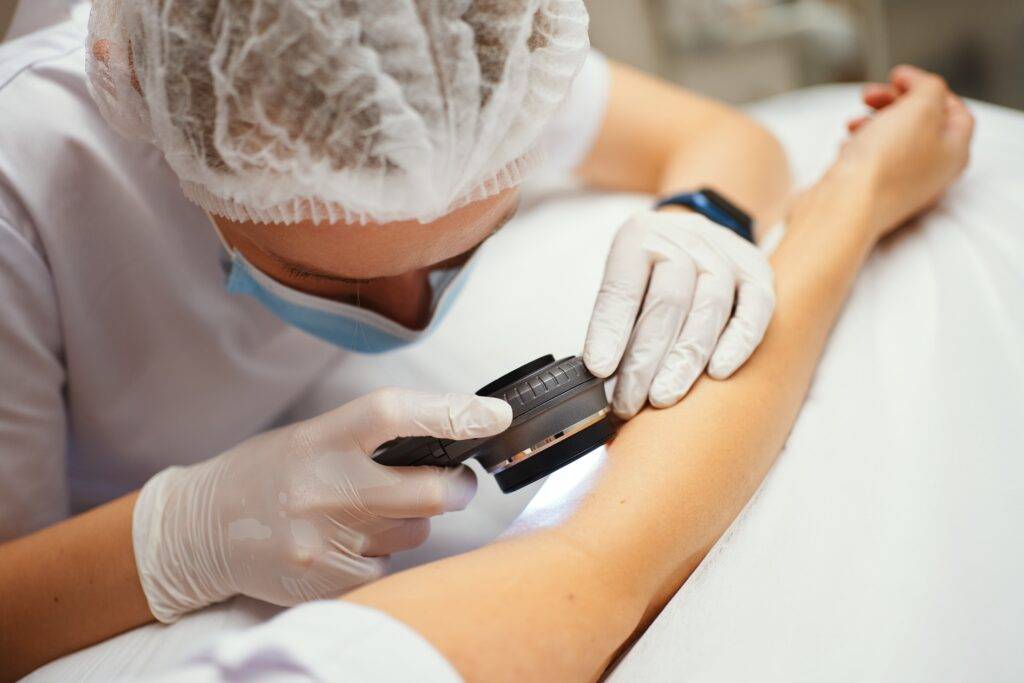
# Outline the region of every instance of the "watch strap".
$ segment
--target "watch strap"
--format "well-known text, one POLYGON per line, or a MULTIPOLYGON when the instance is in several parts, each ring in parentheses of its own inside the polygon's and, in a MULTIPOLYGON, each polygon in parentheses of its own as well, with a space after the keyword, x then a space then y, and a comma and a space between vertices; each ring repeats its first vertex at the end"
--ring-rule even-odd
POLYGON ((748 241, 754 244, 753 221, 747 214, 713 190, 706 188, 696 192, 684 193, 668 197, 655 204, 658 209, 670 206, 680 206, 688 208, 729 229, 748 241))

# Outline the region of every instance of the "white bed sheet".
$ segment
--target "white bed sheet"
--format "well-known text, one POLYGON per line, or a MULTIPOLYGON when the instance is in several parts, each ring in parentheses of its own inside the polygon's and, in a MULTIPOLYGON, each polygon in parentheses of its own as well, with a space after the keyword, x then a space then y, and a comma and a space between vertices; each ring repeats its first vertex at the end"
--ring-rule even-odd
MULTIPOLYGON (((980 124, 972 169, 935 213, 880 248, 864 272, 834 334, 811 393, 782 457, 750 506, 609 679, 614 681, 1023 681, 1024 585, 1024 288, 1024 114, 975 105, 980 124)), ((776 130, 792 154, 800 181, 816 178, 839 139, 841 123, 855 93, 845 88, 818 90, 764 104, 756 112, 776 130)))
MULTIPOLYGON (((1019 528, 1024 517, 1024 275, 1024 114, 976 105, 980 125, 972 170, 939 210, 880 249, 858 283, 785 452, 758 495, 704 564, 612 674, 611 681, 856 680, 1022 680, 1024 659, 1017 646, 1024 614, 1024 552, 1019 528)), ((323 407, 385 385, 472 390, 509 368, 545 353, 574 354, 581 346, 607 248, 617 224, 648 200, 636 197, 595 195, 563 189, 529 196, 522 216, 488 244, 465 292, 439 333, 419 347, 382 357, 345 359, 332 385, 309 397, 309 407, 323 407)), ((171 627, 149 625, 52 663, 28 678, 33 681, 110 681, 164 668, 225 633, 261 622, 277 610, 251 600, 238 599, 186 618, 171 627)), ((843 121, 858 106, 855 88, 832 87, 794 93, 758 106, 754 111, 784 140, 801 183, 810 183, 829 164, 842 137, 843 121)), ((437 520, 429 546, 394 559, 402 567, 481 545, 497 535, 526 505, 538 486, 504 497, 489 478, 481 477, 481 493, 468 511, 437 520)))

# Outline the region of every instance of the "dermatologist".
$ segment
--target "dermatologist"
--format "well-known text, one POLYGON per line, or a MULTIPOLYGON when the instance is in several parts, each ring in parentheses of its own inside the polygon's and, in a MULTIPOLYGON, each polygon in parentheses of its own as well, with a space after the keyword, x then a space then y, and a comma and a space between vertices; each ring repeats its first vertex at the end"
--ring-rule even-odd
POLYGON ((461 289, 477 248, 515 214, 519 185, 537 169, 572 174, 595 186, 661 196, 665 205, 630 218, 614 239, 583 353, 588 367, 598 376, 618 375, 613 409, 627 420, 648 404, 666 408, 680 401, 703 372, 725 380, 749 358, 763 337, 774 306, 772 272, 760 250, 727 224, 737 206, 769 226, 789 189, 787 164, 777 141, 743 114, 611 62, 588 50, 587 13, 581 0, 437 3, 196 0, 96 0, 87 29, 80 18, 0 48, 0 536, 0 651, 18 653, 3 661, 5 678, 155 618, 165 622, 240 593, 282 605, 335 595, 383 576, 388 555, 423 543, 433 516, 466 507, 476 490, 471 469, 384 468, 369 458, 377 446, 397 436, 482 437, 504 431, 512 417, 507 403, 473 396, 384 389, 317 416, 301 414, 302 400, 346 353, 381 353, 409 345, 435 329, 461 289))

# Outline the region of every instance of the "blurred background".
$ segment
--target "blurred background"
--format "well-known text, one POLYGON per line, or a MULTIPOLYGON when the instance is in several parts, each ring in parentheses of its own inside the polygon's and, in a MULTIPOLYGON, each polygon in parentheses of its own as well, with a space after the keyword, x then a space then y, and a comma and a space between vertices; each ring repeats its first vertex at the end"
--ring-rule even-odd
MULTIPOLYGON (((592 12, 592 38, 595 45, 609 55, 726 101, 744 103, 819 83, 884 79, 890 67, 906 61, 942 73, 961 94, 1024 110, 1024 0, 586 0, 592 12)), ((0 0, 0 34, 9 38, 28 32, 66 11, 71 0, 0 0)))
POLYGON ((612 57, 662 75, 691 88, 733 103, 744 103, 810 85, 841 81, 883 80, 891 67, 907 61, 943 74, 959 92, 978 99, 1024 109, 1024 0, 587 0, 592 14, 592 43, 612 57))

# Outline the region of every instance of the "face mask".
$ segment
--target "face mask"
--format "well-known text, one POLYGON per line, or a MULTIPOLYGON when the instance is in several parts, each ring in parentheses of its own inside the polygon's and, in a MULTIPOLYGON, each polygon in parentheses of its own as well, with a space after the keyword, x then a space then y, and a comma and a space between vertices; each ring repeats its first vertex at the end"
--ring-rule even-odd
POLYGON ((304 293, 283 285, 249 263, 241 253, 228 245, 214 222, 215 229, 231 258, 226 284, 227 292, 252 296, 284 322, 343 349, 367 354, 382 353, 410 345, 428 336, 445 317, 465 283, 472 259, 462 267, 433 271, 428 276, 432 294, 430 321, 423 330, 412 330, 380 314, 352 305, 304 293))

